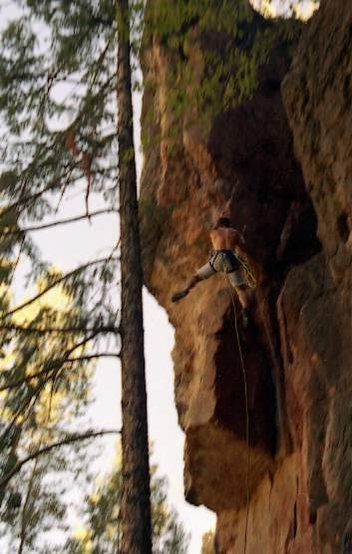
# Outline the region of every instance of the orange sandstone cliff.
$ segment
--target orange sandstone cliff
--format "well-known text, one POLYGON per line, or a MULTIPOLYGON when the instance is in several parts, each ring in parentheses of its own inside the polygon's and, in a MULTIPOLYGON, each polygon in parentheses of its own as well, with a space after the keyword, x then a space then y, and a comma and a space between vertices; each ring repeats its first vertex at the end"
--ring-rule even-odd
MULTIPOLYGON (((185 113, 174 138, 168 138, 175 116, 168 102, 171 85, 167 69, 174 61, 165 46, 152 39, 144 60, 145 91, 142 123, 145 146, 145 157, 140 200, 145 278, 148 288, 166 310, 175 329, 176 340, 173 355, 175 375, 175 396, 180 424, 185 434, 185 496, 193 505, 203 504, 217 513, 216 553, 243 553, 247 504, 249 494, 247 554, 347 554, 352 552, 352 331, 351 320, 352 240, 351 236, 352 122, 352 5, 344 0, 325 0, 317 13, 304 28, 292 65, 284 49, 277 47, 260 73, 259 87, 251 99, 208 120, 206 128, 185 113), (194 270, 206 262, 210 247, 208 233, 211 223, 227 209, 237 227, 243 232, 258 282, 247 326, 236 300, 236 312, 248 388, 250 469, 248 477, 244 383, 235 330, 235 315, 226 281, 220 274, 198 285, 185 300, 175 305, 170 302, 171 294, 183 286, 194 270)), ((203 76, 201 50, 195 47, 186 52, 190 66, 194 69, 194 87, 203 76)))

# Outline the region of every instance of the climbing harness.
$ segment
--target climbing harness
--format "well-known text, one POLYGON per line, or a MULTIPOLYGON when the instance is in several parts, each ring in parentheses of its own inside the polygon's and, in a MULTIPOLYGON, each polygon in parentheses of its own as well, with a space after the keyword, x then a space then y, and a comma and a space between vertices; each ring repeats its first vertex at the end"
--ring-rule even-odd
POLYGON ((233 310, 235 323, 235 329, 238 349, 239 353, 244 385, 245 406, 246 428, 246 445, 247 453, 246 476, 246 514, 245 523, 244 544, 243 553, 246 554, 247 548, 248 523, 249 517, 249 505, 250 495, 249 490, 250 468, 250 446, 249 442, 250 438, 249 405, 248 404, 248 395, 247 376, 244 361, 242 348, 239 334, 238 325, 237 312, 232 288, 229 280, 227 276, 227 284, 233 310))
POLYGON ((231 273, 239 269, 241 265, 239 258, 230 250, 221 249, 212 252, 209 260, 209 264, 215 272, 224 271, 226 274, 231 273))

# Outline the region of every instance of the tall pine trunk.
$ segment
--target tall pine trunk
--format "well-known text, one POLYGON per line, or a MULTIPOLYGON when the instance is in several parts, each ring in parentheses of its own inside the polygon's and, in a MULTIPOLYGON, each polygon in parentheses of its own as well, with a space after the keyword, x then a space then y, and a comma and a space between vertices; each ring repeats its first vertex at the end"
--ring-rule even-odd
POLYGON ((120 551, 124 554, 147 554, 152 552, 150 494, 150 484, 146 395, 142 298, 143 279, 141 262, 137 194, 137 186, 133 132, 133 122, 130 55, 130 30, 128 6, 128 0, 118 0, 118 53, 117 86, 119 158, 120 221, 121 229, 121 336, 122 412, 122 458, 123 488, 121 504, 121 536, 120 551))

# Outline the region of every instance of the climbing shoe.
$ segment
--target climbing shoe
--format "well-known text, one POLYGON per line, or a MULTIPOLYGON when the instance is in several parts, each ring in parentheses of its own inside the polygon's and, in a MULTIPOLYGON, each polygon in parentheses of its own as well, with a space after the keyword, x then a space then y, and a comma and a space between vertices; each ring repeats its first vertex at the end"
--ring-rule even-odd
POLYGON ((180 291, 176 293, 171 297, 171 301, 174 303, 177 302, 187 296, 189 291, 186 289, 182 291, 180 291))

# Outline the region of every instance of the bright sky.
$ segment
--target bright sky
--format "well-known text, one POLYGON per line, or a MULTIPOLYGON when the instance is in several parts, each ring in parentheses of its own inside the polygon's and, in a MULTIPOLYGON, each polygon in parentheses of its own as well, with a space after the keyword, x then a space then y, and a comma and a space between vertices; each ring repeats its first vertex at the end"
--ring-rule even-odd
MULTIPOLYGON (((177 424, 177 416, 174 403, 173 380, 173 371, 170 353, 174 342, 173 330, 169 324, 165 313, 145 290, 144 296, 145 322, 145 344, 150 438, 153 443, 153 461, 158 463, 160 474, 167 475, 169 482, 169 499, 177 510, 187 530, 193 534, 189 554, 200 554, 201 538, 204 532, 215 526, 215 515, 204 508, 194 508, 185 502, 183 496, 183 434, 177 424)), ((85 222, 54 228, 35 234, 35 239, 42 250, 45 258, 66 271, 93 257, 99 251, 107 251, 115 245, 118 234, 117 216, 109 215, 94 219, 92 225, 85 222)), ((95 377, 95 391, 96 399, 92 415, 97 428, 121 427, 120 404, 120 374, 118 364, 114 359, 99 360, 95 377)), ((68 217, 86 211, 81 198, 68 195, 63 204, 59 217, 68 217)), ((109 469, 109 461, 113 464, 114 452, 113 439, 106 439, 107 449, 102 452, 101 463, 102 472, 109 469)), ((136 122, 135 137, 137 147, 139 151, 139 119, 141 100, 139 96, 134 97, 136 122)), ((9 0, 0 0, 0 8, 6 5, 8 17, 15 13, 9 0)), ((303 2, 301 6, 302 14, 307 15, 312 8, 312 2, 303 2)), ((278 0, 272 3, 273 8, 287 9, 288 2, 278 0)), ((91 201, 91 209, 98 209, 97 201, 91 201)), ((139 152, 137 161, 140 172, 142 158, 139 152)))
POLYGON ((319 2, 310 0, 297 0, 299 1, 291 0, 249 0, 254 7, 261 10, 264 14, 264 15, 273 17, 284 14, 284 15, 291 11, 293 5, 298 16, 303 19, 307 19, 311 16, 313 11, 317 8, 319 2))

